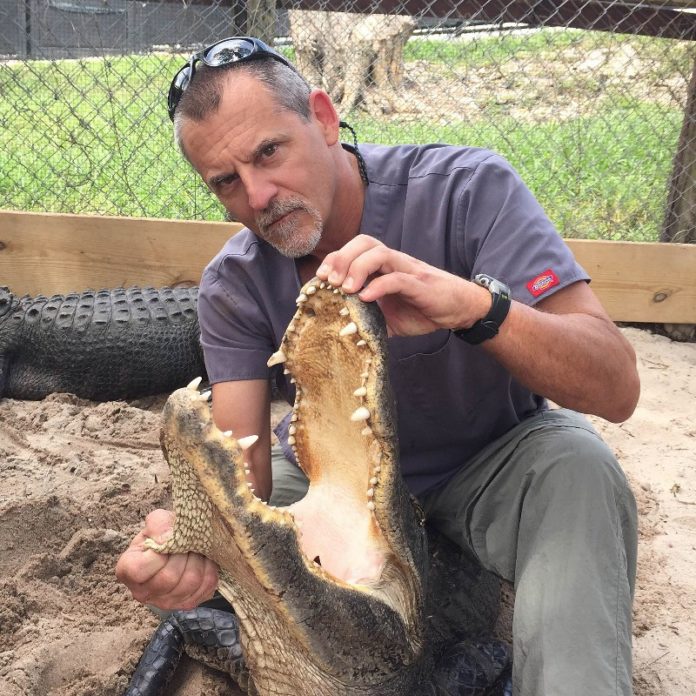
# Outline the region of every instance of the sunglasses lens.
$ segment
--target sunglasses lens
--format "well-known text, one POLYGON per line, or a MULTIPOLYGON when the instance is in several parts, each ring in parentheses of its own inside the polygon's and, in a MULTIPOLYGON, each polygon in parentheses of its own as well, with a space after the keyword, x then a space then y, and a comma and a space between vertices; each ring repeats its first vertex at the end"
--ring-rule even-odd
POLYGON ((171 90, 177 90, 180 94, 187 88, 190 81, 191 70, 189 65, 182 68, 177 74, 173 80, 171 84, 171 90))
POLYGON ((183 93, 190 82, 191 71, 190 66, 186 65, 175 76, 170 86, 168 97, 168 109, 170 117, 173 121, 174 113, 183 93))
POLYGON ((245 60, 253 53, 257 50, 255 45, 250 41, 242 39, 231 39, 233 40, 224 41, 211 47, 205 54, 203 58, 204 62, 211 67, 215 67, 245 60))

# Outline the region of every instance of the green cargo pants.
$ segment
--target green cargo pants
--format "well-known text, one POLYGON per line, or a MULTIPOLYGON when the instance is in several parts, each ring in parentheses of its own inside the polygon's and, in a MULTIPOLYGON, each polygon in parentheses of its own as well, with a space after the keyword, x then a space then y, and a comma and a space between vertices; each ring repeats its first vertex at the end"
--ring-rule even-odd
MULTIPOLYGON (((550 411, 528 419, 467 462, 445 486, 421 497, 427 518, 456 543, 474 553, 484 567, 513 583, 516 591, 513 621, 513 696, 626 696, 632 694, 631 613, 636 569, 637 517, 635 501, 614 455, 583 416, 564 409, 550 411)), ((306 477, 274 449, 272 504, 287 505, 303 496, 307 488, 306 477)))

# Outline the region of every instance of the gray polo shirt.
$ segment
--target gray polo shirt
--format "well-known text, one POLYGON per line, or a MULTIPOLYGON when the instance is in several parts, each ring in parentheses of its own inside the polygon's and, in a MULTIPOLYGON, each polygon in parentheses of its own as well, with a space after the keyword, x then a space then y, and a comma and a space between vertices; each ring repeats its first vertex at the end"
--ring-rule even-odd
MULTIPOLYGON (((502 157, 482 149, 438 145, 420 146, 364 146, 360 146, 366 162, 369 180, 360 231, 432 265, 471 280, 476 273, 486 273, 510 285, 514 300, 530 305, 579 280, 589 279, 518 175, 502 157)), ((417 496, 445 482, 478 451, 524 419, 546 408, 545 400, 526 389, 480 347, 471 347, 444 329, 424 336, 389 338, 390 376, 396 400, 402 472, 411 491, 417 496)), ((246 228, 229 240, 203 273, 198 302, 201 337, 210 382, 272 378, 291 402, 295 391, 286 381, 279 366, 269 371, 265 362, 278 347, 286 327, 294 313, 300 282, 294 261, 280 254, 246 228)), ((286 427, 277 429, 282 444, 286 437, 286 427)), ((539 369, 543 369, 543 355, 539 355, 539 369)))

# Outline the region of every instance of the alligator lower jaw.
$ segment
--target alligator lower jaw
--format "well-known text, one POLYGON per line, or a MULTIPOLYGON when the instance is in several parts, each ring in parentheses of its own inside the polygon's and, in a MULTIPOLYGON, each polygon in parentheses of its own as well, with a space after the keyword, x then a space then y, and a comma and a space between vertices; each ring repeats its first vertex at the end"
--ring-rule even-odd
POLYGON ((209 406, 195 388, 176 391, 165 405, 162 444, 171 469, 176 518, 175 532, 164 546, 149 545, 160 552, 199 551, 216 561, 221 569, 221 590, 234 606, 243 627, 246 661, 261 693, 315 693, 308 685, 318 684, 316 693, 356 693, 397 680, 418 667, 422 651, 422 575, 425 562, 424 538, 398 471, 392 410, 386 377, 384 325, 377 309, 314 280, 305 286, 298 300, 298 309, 272 362, 283 362, 298 384, 292 417, 291 444, 311 484, 306 498, 288 508, 271 508, 254 495, 246 478, 243 449, 233 436, 219 431, 212 423, 209 406), (278 684, 290 684, 284 692, 278 684))

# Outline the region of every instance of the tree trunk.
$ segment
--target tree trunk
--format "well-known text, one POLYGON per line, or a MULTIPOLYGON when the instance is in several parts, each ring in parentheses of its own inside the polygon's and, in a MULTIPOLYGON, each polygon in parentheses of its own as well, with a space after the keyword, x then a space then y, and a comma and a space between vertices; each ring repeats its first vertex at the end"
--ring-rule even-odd
POLYGON ((341 12, 301 10, 290 10, 289 14, 291 35, 295 49, 297 67, 312 85, 327 90, 340 111, 346 113, 360 104, 383 111, 391 111, 403 76, 403 48, 416 24, 410 17, 378 14, 370 15, 341 12))
POLYGON ((247 5, 247 35, 259 38, 272 47, 275 35, 277 17, 275 0, 248 0, 247 5))
POLYGON ((661 241, 684 243, 696 243, 696 58, 689 85, 683 124, 675 157, 670 187, 666 217, 661 236, 661 241))
MULTIPOLYGON (((661 236, 662 242, 689 243, 696 243, 696 60, 695 58, 688 91, 684 120, 674 161, 665 221, 661 236)), ((674 340, 696 341, 696 324, 665 324, 664 329, 667 335, 674 340)))

